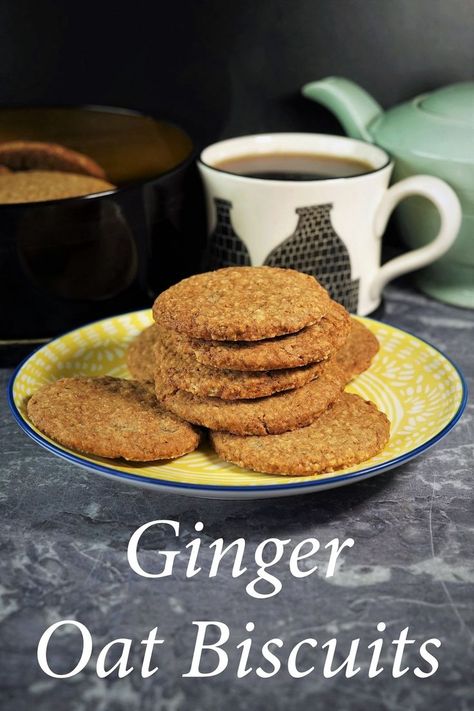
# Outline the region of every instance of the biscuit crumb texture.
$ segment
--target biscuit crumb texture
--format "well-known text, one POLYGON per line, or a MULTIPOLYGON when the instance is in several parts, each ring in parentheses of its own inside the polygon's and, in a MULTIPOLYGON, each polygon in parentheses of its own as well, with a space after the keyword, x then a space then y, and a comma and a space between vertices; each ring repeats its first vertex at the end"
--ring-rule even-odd
POLYGON ((174 285, 158 296, 153 307, 155 322, 192 337, 208 340, 234 341, 239 340, 253 341, 296 332, 316 322, 327 313, 330 301, 327 291, 311 276, 294 270, 269 267, 230 267, 189 277, 174 285))
POLYGON ((189 424, 163 409, 156 400, 152 389, 139 382, 111 377, 100 377, 94 378, 79 377, 61 379, 44 386, 29 399, 27 406, 27 414, 32 423, 42 432, 65 447, 92 455, 109 458, 121 458, 132 461, 149 461, 174 458, 193 451, 199 444, 200 437, 198 431, 189 424))
POLYGON ((351 327, 349 336, 342 348, 336 353, 335 360, 345 375, 346 382, 350 382, 355 377, 368 369, 379 349, 379 343, 376 337, 364 324, 351 317, 351 327))
POLYGON ((242 435, 265 435, 284 432, 308 425, 322 413, 340 394, 344 386, 344 375, 333 363, 328 362, 316 379, 299 388, 256 399, 242 400, 225 400, 220 398, 199 396, 180 390, 170 382, 165 369, 158 362, 155 378, 155 389, 158 400, 168 409, 189 422, 204 426, 210 429, 231 432, 242 435))
POLYGON ((252 399, 268 396, 276 393, 301 387, 315 378, 321 373, 324 367, 324 363, 314 363, 302 367, 269 371, 240 371, 225 369, 220 369, 199 363, 193 354, 179 353, 174 349, 175 343, 174 332, 155 326, 159 329, 160 339, 155 348, 155 359, 160 359, 162 368, 170 382, 180 389, 197 395, 221 398, 227 400, 252 399))
POLYGON ((0 143, 0 164, 4 165, 14 171, 37 170, 70 172, 105 179, 105 173, 102 167, 91 158, 84 154, 59 144, 37 141, 17 140, 0 143))
POLYGON ((113 190, 115 186, 105 180, 85 175, 78 175, 66 172, 39 170, 28 170, 28 171, 0 173, 0 204, 6 204, 36 202, 69 198, 113 190))
POLYGON ((211 440, 216 452, 221 458, 238 466, 248 468, 262 473, 287 475, 291 476, 319 474, 358 464, 374 456, 384 449, 390 437, 390 424, 386 416, 373 404, 354 394, 344 393, 331 407, 309 426, 289 432, 265 437, 244 437, 222 432, 211 432, 211 440))
POLYGON ((127 350, 126 356, 127 368, 134 379, 141 381, 154 383, 154 353, 153 348, 159 337, 159 330, 157 325, 153 324, 139 333, 130 343, 127 350))
POLYGON ((327 314, 314 324, 294 333, 264 340, 250 342, 242 341, 231 342, 219 341, 207 341, 200 339, 193 339, 181 334, 176 334, 174 346, 178 352, 191 351, 199 362, 213 367, 232 369, 242 371, 260 371, 302 367, 309 364, 330 358, 343 346, 349 335, 351 321, 349 315, 345 309, 335 302, 330 302, 327 314))

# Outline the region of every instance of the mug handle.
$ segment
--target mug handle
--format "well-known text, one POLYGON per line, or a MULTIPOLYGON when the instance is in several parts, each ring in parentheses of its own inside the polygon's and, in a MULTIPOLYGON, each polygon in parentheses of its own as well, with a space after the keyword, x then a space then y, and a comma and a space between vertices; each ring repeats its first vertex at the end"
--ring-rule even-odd
POLYGON ((381 238, 385 230, 389 218, 393 210, 401 200, 409 196, 423 196, 432 202, 439 212, 441 223, 439 233, 430 243, 424 246, 410 251, 389 261, 379 268, 370 286, 370 297, 377 300, 386 283, 407 272, 426 266, 444 254, 451 246, 455 240, 461 224, 462 213, 459 200, 452 188, 442 180, 433 176, 423 175, 417 175, 400 181, 388 189, 384 195, 376 213, 374 225, 376 237, 381 238))

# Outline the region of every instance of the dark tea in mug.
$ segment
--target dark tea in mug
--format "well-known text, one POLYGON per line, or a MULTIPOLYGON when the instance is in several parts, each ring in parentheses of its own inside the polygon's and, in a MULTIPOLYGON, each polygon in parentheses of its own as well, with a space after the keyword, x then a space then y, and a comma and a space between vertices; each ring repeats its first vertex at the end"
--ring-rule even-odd
POLYGON ((238 175, 262 179, 300 181, 311 180, 322 180, 334 178, 351 177, 372 171, 373 167, 368 163, 355 158, 311 153, 297 153, 275 152, 249 154, 233 157, 214 164, 215 168, 238 175))

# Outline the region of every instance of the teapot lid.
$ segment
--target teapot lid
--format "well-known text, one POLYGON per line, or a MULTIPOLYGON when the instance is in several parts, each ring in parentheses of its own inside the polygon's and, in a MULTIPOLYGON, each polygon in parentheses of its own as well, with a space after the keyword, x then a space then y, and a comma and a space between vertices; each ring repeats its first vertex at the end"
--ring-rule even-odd
POLYGON ((464 82, 442 88, 434 92, 423 97, 419 104, 420 109, 430 114, 445 118, 451 121, 470 125, 474 127, 474 82, 464 82))
POLYGON ((397 106, 378 116, 369 128, 377 143, 397 157, 415 155, 429 159, 469 164, 474 164, 474 82, 466 82, 452 85, 417 97, 411 101, 397 106))

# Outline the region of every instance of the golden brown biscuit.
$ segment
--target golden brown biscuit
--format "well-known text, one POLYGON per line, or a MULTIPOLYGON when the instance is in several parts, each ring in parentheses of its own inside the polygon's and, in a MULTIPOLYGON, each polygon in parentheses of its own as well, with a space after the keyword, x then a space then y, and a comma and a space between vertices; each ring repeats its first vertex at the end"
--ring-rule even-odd
POLYGON ((308 426, 290 432, 264 437, 243 437, 223 432, 211 432, 211 440, 218 455, 226 461, 263 473, 288 475, 292 476, 319 474, 358 464, 378 454, 387 444, 390 434, 390 424, 387 418, 373 403, 365 401, 357 395, 343 393, 318 419, 308 426))
POLYGON ((112 190, 115 186, 103 180, 88 176, 52 171, 32 171, 13 172, 5 174, 0 174, 0 204, 24 203, 69 198, 112 190))
POLYGON ((146 328, 133 339, 129 345, 126 356, 127 366, 130 373, 136 380, 154 383, 155 359, 153 348, 158 338, 159 334, 158 326, 154 324, 146 328))
POLYGON ((159 330, 160 337, 155 346, 155 360, 160 359, 164 376, 168 378, 171 384, 180 389, 196 395, 207 397, 216 397, 228 400, 253 399, 268 396, 281 391, 290 390, 304 385, 320 375, 324 367, 324 363, 316 363, 298 368, 284 369, 272 371, 245 372, 214 368, 209 366, 198 363, 193 354, 183 352, 179 354, 174 349, 174 332, 156 326, 159 330))
POLYGON ((362 323, 352 317, 350 334, 346 342, 340 350, 336 353, 335 358, 336 361, 345 374, 346 378, 346 383, 369 368, 374 357, 379 349, 379 344, 377 339, 373 333, 362 323))
POLYGON ((192 352, 199 362, 213 367, 245 371, 256 371, 294 368, 330 358, 337 351, 344 345, 350 330, 350 318, 348 312, 340 305, 331 300, 327 314, 314 324, 296 333, 264 340, 250 342, 242 341, 232 342, 192 339, 183 334, 175 334, 174 347, 179 352, 192 352))
POLYGON ((242 435, 264 435, 283 432, 308 425, 313 421, 338 397, 344 386, 344 376, 337 366, 328 362, 318 378, 299 388, 270 396, 249 400, 224 400, 220 398, 199 396, 180 390, 170 383, 165 372, 158 362, 155 377, 155 391, 158 399, 166 408, 186 420, 216 430, 223 430, 242 435))
POLYGON ((156 322, 166 327, 196 338, 212 340, 258 340, 295 332, 316 322, 327 313, 329 306, 329 295, 313 277, 293 270, 268 267, 230 267, 196 275, 183 280, 158 296, 153 307, 153 314, 156 322))
POLYGON ((61 379, 46 385, 31 397, 27 405, 27 415, 38 429, 52 439, 69 448, 97 456, 109 458, 121 458, 134 461, 149 461, 179 457, 194 450, 199 444, 199 434, 195 428, 163 409, 157 401, 151 389, 142 383, 110 377, 77 377, 61 379))
POLYGON ((21 140, 0 143, 0 163, 15 171, 33 170, 58 171, 87 175, 102 179, 106 177, 104 170, 89 156, 57 144, 45 142, 21 140))

